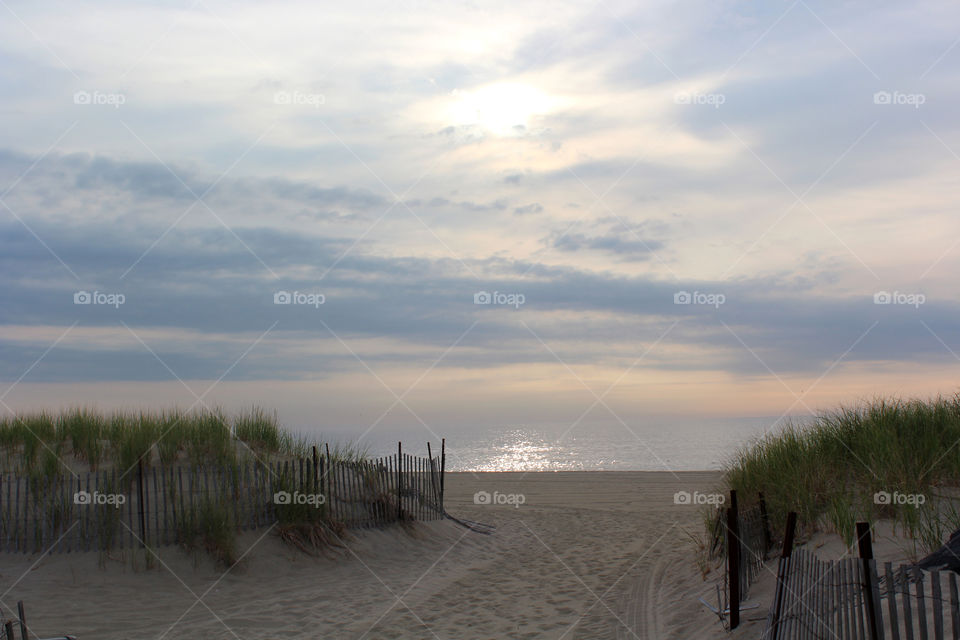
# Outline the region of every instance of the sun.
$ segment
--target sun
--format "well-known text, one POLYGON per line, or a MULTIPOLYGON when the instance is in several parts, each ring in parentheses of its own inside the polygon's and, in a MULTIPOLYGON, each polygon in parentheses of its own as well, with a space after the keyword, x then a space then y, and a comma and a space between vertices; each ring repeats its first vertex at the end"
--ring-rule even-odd
POLYGON ((530 126, 530 122, 533 117, 548 112, 551 102, 547 95, 536 88, 522 83, 496 83, 468 91, 458 89, 452 92, 451 116, 455 125, 473 125, 482 127, 492 133, 500 136, 515 135, 530 126))

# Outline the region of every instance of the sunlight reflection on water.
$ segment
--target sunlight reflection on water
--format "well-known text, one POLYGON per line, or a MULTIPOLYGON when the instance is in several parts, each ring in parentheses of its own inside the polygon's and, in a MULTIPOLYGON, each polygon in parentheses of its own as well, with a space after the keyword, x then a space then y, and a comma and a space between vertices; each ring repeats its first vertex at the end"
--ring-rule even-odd
MULTIPOLYGON (((752 442, 769 430, 777 430, 776 417, 683 420, 658 420, 627 428, 620 424, 582 424, 573 430, 567 425, 520 425, 472 430, 468 433, 451 432, 442 434, 447 440, 447 469, 451 471, 555 471, 588 470, 696 470, 719 469, 736 454, 738 449, 752 442)), ((384 455, 395 453, 397 440, 403 441, 405 451, 425 455, 425 441, 430 440, 437 446, 435 433, 391 431, 386 433, 372 432, 364 441, 370 455, 384 455)))
POLYGON ((621 425, 591 427, 566 434, 561 430, 547 428, 515 427, 489 430, 470 438, 448 438, 448 468, 457 471, 550 471, 577 470, 684 470, 719 469, 743 446, 765 433, 775 423, 775 418, 749 418, 732 420, 663 423, 629 431, 621 425))

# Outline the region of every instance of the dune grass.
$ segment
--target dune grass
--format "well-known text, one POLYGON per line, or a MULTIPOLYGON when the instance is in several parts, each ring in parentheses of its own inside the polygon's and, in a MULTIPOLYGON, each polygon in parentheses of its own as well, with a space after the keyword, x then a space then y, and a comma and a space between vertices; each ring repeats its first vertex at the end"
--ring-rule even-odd
POLYGON ((726 485, 749 497, 763 491, 775 527, 782 527, 788 511, 797 511, 802 531, 836 530, 851 545, 856 520, 890 519, 917 543, 918 552, 939 546, 946 534, 959 526, 956 488, 960 488, 960 394, 950 398, 939 397, 929 400, 876 399, 855 407, 844 407, 818 416, 811 424, 791 423, 783 430, 739 451, 725 471, 726 485))
MULTIPOLYGON (((280 426, 276 414, 254 407, 231 416, 221 409, 185 412, 179 410, 101 413, 85 408, 70 409, 55 415, 43 412, 0 417, 0 470, 43 476, 66 472, 65 465, 74 463, 93 472, 104 466, 124 471, 136 466, 140 460, 145 465, 182 463, 203 466, 229 467, 253 456, 265 460, 307 456, 316 443, 304 436, 289 432, 280 426)), ((337 446, 330 454, 339 460, 359 460, 366 458, 366 450, 354 445, 337 446)))
MULTIPOLYGON (((101 413, 87 408, 74 408, 55 414, 40 412, 0 417, 0 470, 27 477, 33 487, 52 485, 70 471, 117 470, 120 485, 129 484, 138 465, 178 465, 236 471, 241 463, 252 460, 265 464, 311 456, 318 442, 281 428, 276 414, 254 407, 231 416, 221 409, 186 412, 179 410, 101 413)), ((238 561, 236 507, 224 486, 199 499, 179 496, 175 485, 165 488, 175 511, 178 544, 192 552, 204 551, 219 564, 227 567, 238 561)), ((317 507, 295 503, 276 506, 279 536, 286 542, 310 553, 331 546, 339 546, 346 533, 344 525, 334 520, 326 504, 317 507)), ((93 525, 102 528, 103 552, 110 551, 120 530, 119 511, 111 509, 99 512, 107 516, 97 519, 93 525)), ((355 444, 337 445, 330 452, 333 461, 356 462, 367 459, 367 450, 355 444)), ((45 510, 45 521, 54 522, 66 512, 59 493, 56 500, 39 501, 36 508, 45 510)), ((298 484, 291 471, 274 478, 275 488, 293 491, 298 484)), ((122 486, 108 492, 124 492, 122 486)), ((153 556, 147 552, 148 567, 153 556)))

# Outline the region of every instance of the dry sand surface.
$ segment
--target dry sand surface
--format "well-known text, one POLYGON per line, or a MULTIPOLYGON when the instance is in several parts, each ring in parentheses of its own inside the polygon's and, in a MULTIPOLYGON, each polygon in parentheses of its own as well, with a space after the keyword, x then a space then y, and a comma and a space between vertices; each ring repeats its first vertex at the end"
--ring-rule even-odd
POLYGON ((177 548, 160 549, 163 564, 146 570, 141 554, 134 569, 129 556, 99 566, 97 554, 60 554, 43 558, 6 555, 0 570, 5 610, 21 598, 27 605, 27 618, 40 637, 69 632, 81 640, 144 638, 251 638, 641 638, 725 638, 717 618, 697 598, 712 592, 715 575, 700 577, 690 536, 703 533, 698 507, 674 505, 675 491, 712 491, 720 477, 712 472, 450 473, 447 478, 447 508, 453 515, 497 526, 495 535, 479 535, 448 521, 417 525, 408 533, 399 528, 356 532, 348 547, 325 558, 310 558, 283 545, 272 532, 258 531, 241 536, 242 564, 225 574, 205 558, 198 562, 177 548), (524 495, 523 505, 473 504, 476 491, 524 495))

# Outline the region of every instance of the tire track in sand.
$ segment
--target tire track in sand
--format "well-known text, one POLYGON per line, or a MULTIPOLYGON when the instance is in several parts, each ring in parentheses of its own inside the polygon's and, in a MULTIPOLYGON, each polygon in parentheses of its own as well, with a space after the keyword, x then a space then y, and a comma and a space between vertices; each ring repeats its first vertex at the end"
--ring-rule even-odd
POLYGON ((629 629, 618 624, 617 640, 659 640, 666 637, 660 614, 661 599, 663 582, 670 560, 661 558, 645 570, 642 575, 635 580, 625 595, 626 601, 621 609, 625 611, 624 621, 629 629))

